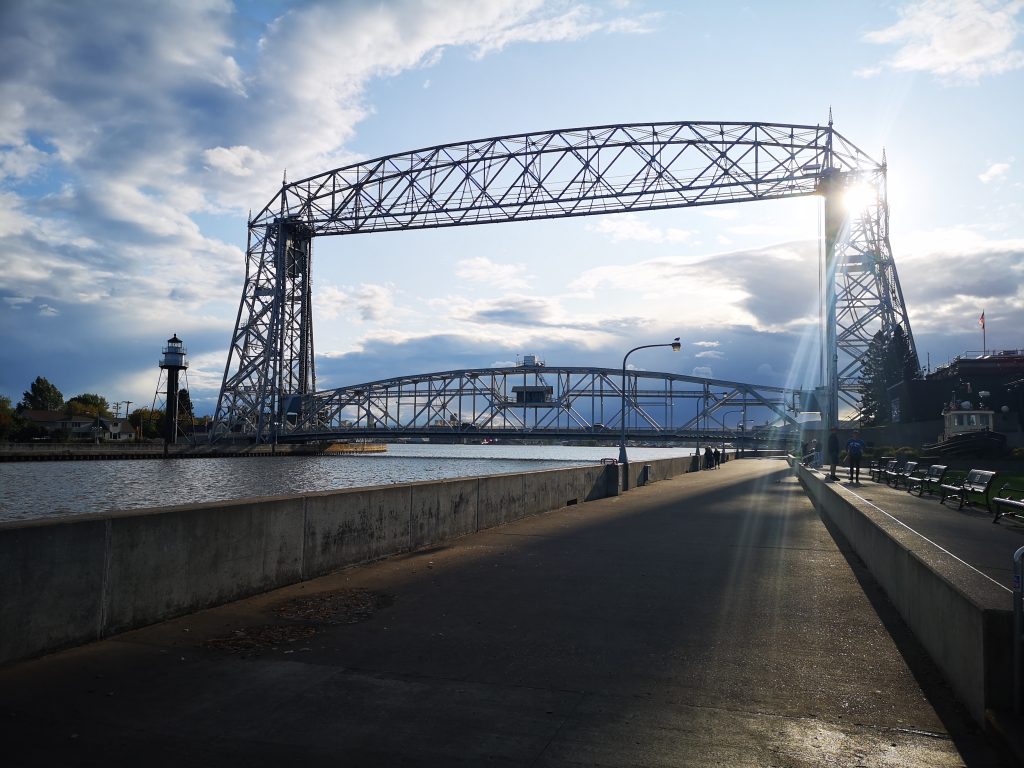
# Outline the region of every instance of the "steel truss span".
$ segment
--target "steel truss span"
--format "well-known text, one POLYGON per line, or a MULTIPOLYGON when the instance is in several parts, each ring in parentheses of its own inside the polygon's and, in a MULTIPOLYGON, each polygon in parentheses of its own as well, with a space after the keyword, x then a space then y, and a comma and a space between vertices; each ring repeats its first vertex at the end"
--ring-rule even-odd
POLYGON ((829 235, 827 295, 831 394, 854 406, 858 402, 862 359, 874 334, 901 325, 914 344, 889 245, 884 163, 875 162, 831 127, 765 123, 683 122, 609 125, 508 136, 438 146, 370 160, 283 185, 271 201, 249 221, 245 281, 215 417, 218 432, 242 433, 263 440, 286 424, 313 417, 299 409, 316 390, 312 322, 312 239, 318 237, 654 210, 819 195, 825 196, 829 235), (861 216, 846 220, 835 213, 845 189, 866 183, 874 199, 861 216))
POLYGON ((284 427, 282 439, 300 435, 304 439, 421 436, 472 438, 524 436, 575 440, 618 440, 624 417, 630 439, 654 441, 707 439, 722 440, 754 439, 755 435, 778 437, 778 430, 746 429, 747 422, 794 424, 795 404, 808 394, 780 388, 648 371, 626 371, 625 413, 622 409, 622 369, 522 365, 513 367, 458 370, 389 379, 304 396, 300 411, 284 427))

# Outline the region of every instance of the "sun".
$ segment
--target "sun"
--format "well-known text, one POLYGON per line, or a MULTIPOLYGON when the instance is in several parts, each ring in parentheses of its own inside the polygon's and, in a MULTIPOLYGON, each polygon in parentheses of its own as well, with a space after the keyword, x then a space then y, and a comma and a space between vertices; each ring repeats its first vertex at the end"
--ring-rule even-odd
POLYGON ((862 182, 855 182, 844 189, 842 196, 842 204, 844 209, 849 213, 857 213, 862 211, 872 204, 877 202, 876 190, 869 184, 862 182))

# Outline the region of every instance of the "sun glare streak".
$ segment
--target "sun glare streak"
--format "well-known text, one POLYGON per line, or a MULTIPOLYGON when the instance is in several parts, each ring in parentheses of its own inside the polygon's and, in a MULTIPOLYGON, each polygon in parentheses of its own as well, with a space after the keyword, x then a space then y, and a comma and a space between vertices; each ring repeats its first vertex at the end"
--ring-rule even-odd
MULTIPOLYGON (((770 635, 779 622, 788 620, 786 592, 791 587, 792 551, 794 547, 794 516, 805 512, 803 505, 796 501, 803 496, 794 495, 788 485, 791 474, 788 467, 761 476, 749 493, 750 505, 744 512, 736 527, 737 534, 731 548, 732 556, 723 594, 749 595, 749 576, 752 569, 761 573, 757 587, 759 610, 771 606, 771 613, 757 615, 760 630, 770 635), (762 561, 762 565, 754 567, 750 561, 755 558, 762 561)), ((722 639, 714 644, 716 648, 727 645, 724 639, 750 620, 750 605, 740 600, 724 600, 715 619, 714 636, 722 639)))

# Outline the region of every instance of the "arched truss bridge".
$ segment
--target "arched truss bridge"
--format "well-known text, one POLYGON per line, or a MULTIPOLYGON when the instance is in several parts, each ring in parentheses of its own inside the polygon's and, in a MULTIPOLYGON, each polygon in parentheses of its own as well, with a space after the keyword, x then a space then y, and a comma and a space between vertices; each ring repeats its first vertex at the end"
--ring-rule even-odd
POLYGON ((776 441, 793 433, 785 425, 793 425, 805 393, 780 388, 650 371, 627 370, 624 380, 621 369, 546 366, 528 355, 522 364, 506 367, 458 370, 400 377, 308 395, 274 439, 392 438, 406 436, 427 436, 437 439, 481 440, 520 437, 566 440, 617 440, 624 428, 629 439, 656 442, 707 440, 739 442, 776 441))
POLYGON ((369 160, 283 185, 275 197, 249 221, 245 281, 215 416, 217 434, 238 433, 264 440, 290 423, 311 430, 321 416, 300 409, 320 406, 322 399, 308 397, 316 391, 312 305, 312 240, 317 237, 643 211, 819 195, 824 198, 824 262, 820 408, 830 424, 837 418, 841 401, 854 410, 859 404, 861 366, 873 335, 902 326, 917 356, 889 241, 885 162, 877 163, 835 130, 830 120, 827 126, 723 122, 636 123, 540 132, 443 145, 369 160), (865 208, 847 216, 840 201, 845 191, 856 185, 869 193, 865 208))

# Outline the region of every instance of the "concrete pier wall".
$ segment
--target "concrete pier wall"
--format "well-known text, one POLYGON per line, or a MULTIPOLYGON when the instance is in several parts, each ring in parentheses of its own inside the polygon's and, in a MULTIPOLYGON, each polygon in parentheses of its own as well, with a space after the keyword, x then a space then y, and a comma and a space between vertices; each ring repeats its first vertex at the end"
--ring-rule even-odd
POLYGON ((817 509, 839 529, 868 568, 973 717, 984 726, 986 709, 1012 709, 1013 617, 1007 594, 983 575, 911 531, 876 508, 851 501, 797 462, 791 462, 817 509))
POLYGON ((338 568, 441 543, 520 518, 600 498, 689 471, 691 461, 687 458, 618 465, 594 465, 525 473, 313 493, 289 497, 262 498, 0 524, 0 663, 27 658, 322 575, 338 568))

